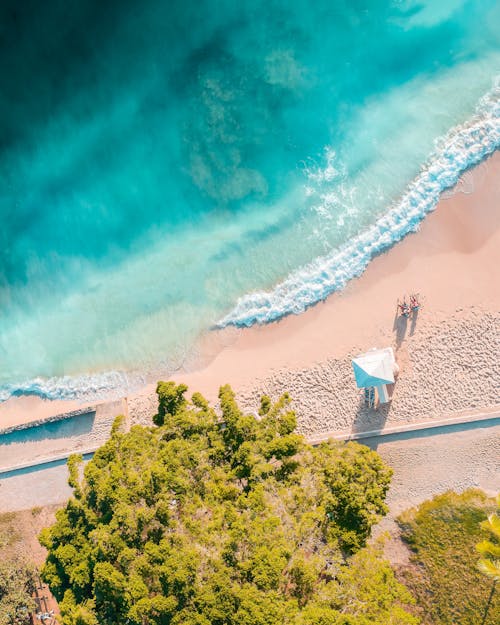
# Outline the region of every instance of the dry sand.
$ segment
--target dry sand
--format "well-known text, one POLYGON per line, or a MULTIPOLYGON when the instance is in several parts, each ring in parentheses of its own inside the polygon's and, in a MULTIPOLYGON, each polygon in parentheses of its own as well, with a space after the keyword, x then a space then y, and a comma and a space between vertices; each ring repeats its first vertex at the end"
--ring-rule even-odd
POLYGON ((47 553, 45 548, 41 546, 38 540, 38 536, 42 529, 53 524, 56 519, 55 514, 60 505, 46 505, 42 507, 35 507, 14 513, 0 513, 0 558, 3 560, 20 558, 39 566, 44 563, 47 553))
POLYGON ((59 414, 67 413, 82 408, 82 403, 75 401, 64 401, 60 400, 56 401, 43 400, 36 396, 27 396, 13 397, 0 405, 0 429, 8 428, 24 424, 28 422, 39 420, 59 414))
POLYGON ((386 463, 392 467, 394 472, 387 498, 389 513, 374 529, 373 534, 374 539, 383 534, 388 535, 385 545, 385 554, 392 563, 406 565, 409 560, 409 551, 400 538, 400 530, 395 520, 398 515, 405 510, 448 490, 460 492, 473 487, 481 489, 491 496, 496 496, 500 490, 500 424, 492 427, 483 427, 443 433, 431 433, 427 436, 417 436, 403 440, 381 442, 375 447, 386 463))

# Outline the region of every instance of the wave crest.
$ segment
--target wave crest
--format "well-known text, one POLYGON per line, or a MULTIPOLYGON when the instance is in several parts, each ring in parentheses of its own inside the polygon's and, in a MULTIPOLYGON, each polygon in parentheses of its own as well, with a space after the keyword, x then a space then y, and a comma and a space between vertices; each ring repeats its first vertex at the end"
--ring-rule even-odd
POLYGON ((127 393, 137 389, 144 385, 145 381, 141 375, 117 371, 109 371, 107 372, 84 375, 53 377, 48 378, 38 377, 16 384, 9 384, 0 386, 0 403, 12 397, 33 395, 43 399, 58 400, 73 400, 91 402, 104 399, 117 399, 127 393))
POLYGON ((441 193, 455 185, 463 172, 475 165, 500 148, 500 79, 496 79, 492 89, 480 100, 474 116, 466 123, 453 129, 435 143, 435 150, 419 174, 408 186, 401 199, 370 227, 341 247, 295 271, 270 291, 258 291, 242 296, 231 311, 217 323, 218 329, 228 326, 245 327, 272 322, 290 314, 299 314, 334 292, 342 289, 352 279, 362 274, 372 259, 389 248, 408 234, 417 230, 424 217, 435 208, 441 193))

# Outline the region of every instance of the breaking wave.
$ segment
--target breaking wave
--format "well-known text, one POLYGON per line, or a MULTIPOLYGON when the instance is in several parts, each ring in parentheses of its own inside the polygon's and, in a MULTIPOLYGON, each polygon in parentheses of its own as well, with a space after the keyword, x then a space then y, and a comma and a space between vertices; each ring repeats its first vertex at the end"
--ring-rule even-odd
POLYGON ((399 201, 370 227, 341 247, 295 271, 270 291, 258 291, 242 296, 232 310, 216 324, 219 329, 228 326, 246 327, 275 321, 289 314, 299 314, 334 292, 342 289, 352 279, 361 275, 374 257, 385 251, 408 234, 417 230, 424 217, 435 208, 441 193, 458 183, 461 174, 500 148, 500 79, 496 79, 493 87, 479 102, 475 115, 465 124, 455 127, 442 139, 436 141, 435 150, 419 174, 409 185, 399 201))
POLYGON ((141 387, 147 381, 140 375, 117 371, 84 375, 53 377, 47 378, 37 377, 18 384, 9 384, 0 386, 0 403, 12 397, 21 396, 36 396, 43 399, 58 400, 73 400, 91 402, 105 399, 116 399, 141 387))

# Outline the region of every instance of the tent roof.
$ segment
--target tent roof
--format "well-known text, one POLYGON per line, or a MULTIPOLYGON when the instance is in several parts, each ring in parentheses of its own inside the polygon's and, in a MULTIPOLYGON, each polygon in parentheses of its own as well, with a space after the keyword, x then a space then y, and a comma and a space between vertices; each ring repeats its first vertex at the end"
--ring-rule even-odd
POLYGON ((382 385, 394 382, 394 365, 395 361, 392 348, 386 348, 384 349, 375 349, 358 356, 352 360, 352 364, 356 381, 358 388, 363 388, 382 385))

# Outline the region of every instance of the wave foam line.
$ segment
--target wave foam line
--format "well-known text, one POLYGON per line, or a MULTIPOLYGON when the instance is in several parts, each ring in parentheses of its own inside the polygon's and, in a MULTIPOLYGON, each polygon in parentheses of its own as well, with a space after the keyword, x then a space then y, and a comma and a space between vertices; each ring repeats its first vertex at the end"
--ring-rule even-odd
POLYGON ((318 258, 290 275, 270 291, 258 291, 242 296, 234 308, 215 326, 221 328, 228 326, 244 327, 272 322, 290 314, 299 314, 334 292, 343 289, 349 281, 361 275, 374 257, 385 251, 408 234, 416 231, 424 217, 435 208, 442 192, 456 185, 464 171, 475 165, 500 148, 500 80, 496 80, 494 86, 480 101, 473 118, 463 125, 455 127, 442 139, 437 141, 435 150, 420 173, 409 185, 399 201, 370 227, 352 239, 345 245, 329 254, 318 258))
POLYGON ((26 396, 37 396, 43 399, 58 400, 73 400, 91 402, 103 399, 117 399, 129 392, 135 390, 145 383, 143 376, 134 376, 120 371, 110 371, 102 373, 83 375, 52 377, 48 378, 38 377, 15 384, 7 384, 0 386, 0 404, 11 397, 26 396))

